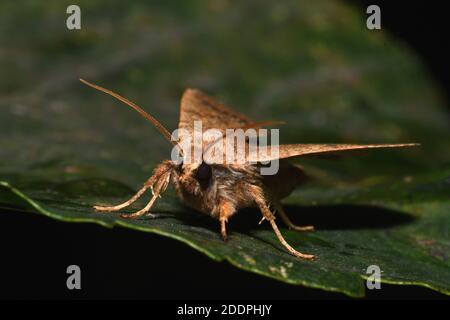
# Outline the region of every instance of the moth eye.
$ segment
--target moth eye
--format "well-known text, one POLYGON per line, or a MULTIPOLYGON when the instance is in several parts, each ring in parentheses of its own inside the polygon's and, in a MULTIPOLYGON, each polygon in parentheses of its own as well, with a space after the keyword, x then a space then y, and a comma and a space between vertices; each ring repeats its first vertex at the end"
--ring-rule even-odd
POLYGON ((211 167, 207 164, 203 162, 202 163, 198 168, 196 174, 197 179, 201 181, 209 181, 212 175, 212 171, 211 167))

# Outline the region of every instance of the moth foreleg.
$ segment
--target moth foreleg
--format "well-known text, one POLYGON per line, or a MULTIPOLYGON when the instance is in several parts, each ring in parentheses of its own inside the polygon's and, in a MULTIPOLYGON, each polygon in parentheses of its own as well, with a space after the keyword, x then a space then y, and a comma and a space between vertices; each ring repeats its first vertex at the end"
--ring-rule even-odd
MULTIPOLYGON (((145 184, 152 188, 152 192, 153 194, 150 200, 144 208, 134 213, 130 214, 122 214, 121 217, 124 218, 133 219, 143 215, 149 212, 157 198, 165 191, 169 183, 171 175, 171 170, 160 170, 161 172, 156 174, 149 179, 145 184)), ((151 213, 147 216, 154 217, 151 213)))
MULTIPOLYGON (((94 206, 94 209, 101 212, 111 212, 118 211, 130 205, 138 200, 148 189, 152 189, 153 194, 159 194, 163 192, 166 188, 168 184, 170 179, 171 165, 170 161, 165 161, 157 166, 154 171, 152 176, 145 182, 143 187, 132 197, 128 200, 121 204, 113 206, 94 206)), ((138 212, 141 212, 150 205, 150 209, 153 203, 156 199, 153 197, 144 209, 138 212)))
MULTIPOLYGON (((125 214, 119 215, 123 218, 133 219, 143 215, 149 212, 149 211, 158 197, 160 195, 155 193, 147 204, 144 208, 134 213, 130 214, 125 214)), ((153 217, 155 216, 151 214, 147 214, 151 217, 153 217)))
POLYGON ((307 226, 299 226, 294 224, 290 219, 284 210, 282 206, 278 201, 277 203, 276 201, 275 206, 281 218, 286 225, 291 229, 298 231, 314 231, 314 226, 311 225, 307 226))
POLYGON ((121 204, 113 206, 94 206, 94 210, 101 212, 111 212, 118 211, 130 205, 139 199, 151 186, 146 184, 135 194, 135 195, 128 200, 121 204))

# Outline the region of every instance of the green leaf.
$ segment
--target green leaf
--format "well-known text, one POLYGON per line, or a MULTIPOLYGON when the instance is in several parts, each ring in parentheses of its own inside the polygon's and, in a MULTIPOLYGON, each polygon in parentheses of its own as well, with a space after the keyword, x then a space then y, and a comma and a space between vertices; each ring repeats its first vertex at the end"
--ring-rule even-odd
MULTIPOLYGON (((336 1, 250 1, 232 5, 227 2, 179 1, 168 4, 126 3, 122 1, 80 1, 83 17, 81 31, 69 31, 61 27, 65 4, 59 1, 41 3, 0 4, 1 40, 8 45, 0 61, 4 76, 0 78, 0 140, 0 202, 3 207, 19 208, 69 222, 93 222, 107 227, 120 226, 159 234, 179 240, 217 261, 225 260, 240 268, 290 283, 340 292, 357 297, 364 296, 367 266, 380 265, 383 283, 422 285, 446 294, 450 293, 450 240, 448 232, 450 205, 450 130, 440 94, 420 63, 410 50, 385 33, 365 29, 365 13, 336 1), (280 129, 282 143, 334 142, 357 143, 421 142, 421 147, 407 150, 370 151, 365 155, 332 161, 324 159, 298 159, 314 179, 285 199, 286 212, 299 224, 315 224, 317 232, 301 233, 282 229, 289 243, 300 251, 317 255, 316 261, 299 260, 285 252, 267 225, 257 225, 261 215, 255 210, 244 210, 230 221, 230 239, 226 243, 220 239, 217 221, 183 207, 171 190, 153 208, 158 217, 127 221, 114 215, 93 212, 93 204, 114 204, 123 201, 148 178, 156 163, 170 157, 170 147, 147 122, 115 101, 78 83, 79 77, 99 83, 124 95, 145 108, 170 129, 175 129, 178 117, 178 102, 184 87, 201 88, 257 120, 284 120, 288 123, 280 129)), ((145 205, 145 198, 123 212, 132 212, 145 205)))

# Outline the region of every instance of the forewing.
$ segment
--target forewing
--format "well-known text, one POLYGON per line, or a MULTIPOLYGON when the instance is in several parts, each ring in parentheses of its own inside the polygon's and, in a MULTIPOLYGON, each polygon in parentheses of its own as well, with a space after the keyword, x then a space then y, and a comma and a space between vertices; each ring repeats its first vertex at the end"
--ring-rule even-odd
POLYGON ((179 123, 178 128, 192 132, 194 128, 194 121, 201 121, 203 131, 213 128, 221 130, 232 128, 243 127, 248 125, 253 122, 245 116, 233 110, 229 107, 219 102, 200 91, 195 89, 186 89, 181 99, 179 123))
POLYGON ((251 128, 259 128, 282 123, 277 121, 254 122, 247 117, 235 111, 229 107, 219 102, 197 89, 186 89, 182 97, 180 107, 180 115, 178 127, 179 131, 178 134, 179 142, 186 147, 190 145, 193 151, 193 146, 203 145, 203 149, 199 152, 200 154, 214 143, 221 140, 226 134, 226 129, 243 129, 244 131, 251 128), (202 144, 197 144, 194 142, 199 136, 194 134, 194 132, 201 134, 210 129, 214 129, 218 130, 219 136, 209 135, 202 136, 203 140, 202 144), (200 130, 202 131, 195 131, 194 128, 200 130), (196 128, 195 123, 198 123, 196 128), (201 129, 199 126, 201 123, 201 129))
POLYGON ((290 144, 275 146, 271 146, 267 147, 267 150, 261 149, 248 151, 248 161, 253 162, 264 162, 278 159, 282 159, 300 156, 311 155, 342 153, 347 151, 384 148, 397 148, 417 146, 420 144, 414 143, 407 143, 403 144, 364 144, 360 145, 356 144, 290 144))

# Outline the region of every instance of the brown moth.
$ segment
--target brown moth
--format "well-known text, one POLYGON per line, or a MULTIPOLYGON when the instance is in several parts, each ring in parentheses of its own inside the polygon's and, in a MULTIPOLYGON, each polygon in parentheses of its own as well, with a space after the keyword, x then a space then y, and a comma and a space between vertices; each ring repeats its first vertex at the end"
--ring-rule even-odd
MULTIPOLYGON (((364 145, 342 144, 301 144, 279 145, 279 153, 274 157, 271 152, 261 158, 250 156, 254 161, 243 164, 223 164, 217 163, 209 164, 203 161, 187 164, 183 163, 177 164, 170 160, 164 161, 154 169, 153 174, 133 197, 121 204, 113 206, 95 206, 96 211, 107 212, 118 211, 132 204, 147 191, 151 190, 152 196, 144 208, 134 213, 120 216, 124 218, 136 218, 146 214, 152 216, 149 212, 157 198, 164 192, 170 183, 174 186, 182 202, 186 205, 219 220, 221 236, 225 241, 227 237, 226 223, 240 208, 257 207, 262 213, 262 221, 267 220, 281 244, 293 255, 305 259, 313 259, 314 255, 301 253, 288 244, 282 235, 275 221, 275 216, 269 205, 272 205, 282 220, 289 228, 299 231, 314 231, 314 226, 298 226, 293 224, 281 206, 280 200, 287 195, 304 180, 305 175, 300 167, 290 164, 286 159, 311 154, 320 154, 362 149, 404 147, 417 146, 413 142, 405 144, 368 144, 364 145), (260 175, 259 162, 280 159, 278 172, 274 175, 260 175)), ((227 128, 260 128, 277 122, 253 122, 245 116, 220 103, 198 90, 186 89, 181 99, 179 123, 179 128, 192 132, 194 121, 202 121, 203 129, 215 128, 224 133, 227 128)), ((174 141, 170 132, 154 118, 132 102, 109 90, 80 79, 85 84, 110 95, 130 106, 153 124, 167 140, 183 151, 178 141, 174 141)))

